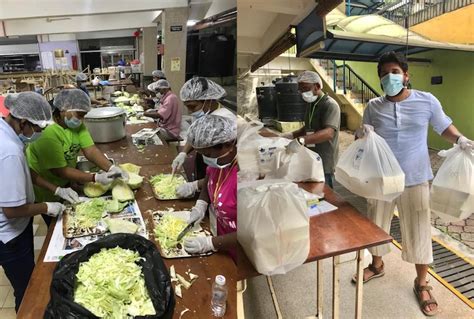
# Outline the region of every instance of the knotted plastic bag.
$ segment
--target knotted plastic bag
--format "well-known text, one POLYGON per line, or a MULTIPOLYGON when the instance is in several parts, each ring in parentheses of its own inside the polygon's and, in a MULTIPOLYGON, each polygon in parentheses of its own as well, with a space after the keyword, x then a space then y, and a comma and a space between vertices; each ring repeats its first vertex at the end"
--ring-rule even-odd
POLYGON ((238 192, 238 228, 237 236, 239 242, 250 261, 258 272, 265 275, 284 274, 301 265, 305 262, 308 256, 310 247, 309 218, 307 214, 308 209, 304 195, 297 185, 283 180, 262 180, 262 181, 240 184, 238 192))
POLYGON ((367 198, 388 201, 392 201, 403 192, 405 185, 405 175, 392 151, 384 139, 375 133, 373 127, 369 125, 364 125, 364 130, 365 136, 355 141, 341 154, 335 169, 335 179, 346 188, 354 194, 367 198))
POLYGON ((465 219, 474 213, 474 152, 470 149, 463 150, 457 145, 448 150, 441 150, 438 155, 446 158, 440 167, 432 183, 430 194, 430 206, 432 211, 437 215, 447 221, 457 221, 465 219))

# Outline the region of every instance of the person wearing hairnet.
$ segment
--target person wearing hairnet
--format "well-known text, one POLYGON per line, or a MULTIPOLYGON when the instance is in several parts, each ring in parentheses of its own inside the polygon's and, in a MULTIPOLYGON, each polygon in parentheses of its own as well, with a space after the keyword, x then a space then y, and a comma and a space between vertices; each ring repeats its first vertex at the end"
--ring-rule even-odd
MULTIPOLYGON (((53 118, 55 123, 47 127, 40 138, 28 146, 26 153, 29 166, 38 174, 51 183, 64 187, 73 182, 96 182, 107 186, 117 178, 128 179, 128 174, 117 166, 113 165, 95 145, 89 132, 83 123, 84 116, 91 108, 89 97, 82 91, 78 89, 61 90, 54 100, 53 118), (80 150, 88 160, 105 172, 99 173, 87 173, 76 169, 77 157, 80 150)), ((51 192, 41 188, 35 187, 35 194, 37 201, 48 201, 56 199, 60 194, 51 192)), ((45 222, 49 225, 51 219, 44 215, 45 222)))
POLYGON ((156 82, 160 80, 166 80, 166 77, 164 72, 160 70, 154 70, 152 73, 153 81, 152 83, 148 85, 146 90, 140 90, 140 92, 143 98, 144 98, 145 106, 157 108, 159 107, 160 98, 161 97, 157 95, 156 88, 156 82))
POLYGON ((44 213, 50 216, 55 217, 62 213, 65 208, 60 202, 35 202, 33 187, 33 181, 39 177, 32 175, 28 167, 24 153, 25 144, 30 143, 38 139, 44 129, 51 121, 51 111, 48 102, 39 94, 32 92, 24 92, 14 96, 8 96, 4 102, 10 113, 5 119, 0 119, 0 174, 1 186, 0 199, 0 264, 3 268, 6 276, 13 287, 15 299, 15 310, 17 311, 20 305, 34 267, 34 255, 32 217, 36 215, 44 213))
POLYGON ((181 128, 181 123, 182 115, 177 96, 172 92, 168 81, 162 79, 154 83, 153 90, 159 94, 160 98, 160 108, 157 110, 147 110, 144 115, 151 118, 158 119, 158 123, 161 130, 160 134, 166 141, 179 139, 181 128))
POLYGON ((75 78, 76 80, 76 88, 77 88, 85 92, 89 97, 92 105, 99 105, 101 106, 106 104, 108 102, 104 101, 102 102, 92 98, 93 97, 90 97, 89 91, 87 88, 86 83, 88 79, 88 77, 85 73, 79 72, 81 73, 77 73, 75 78))
POLYGON ((164 72, 160 70, 154 70, 152 73, 153 81, 155 82, 161 80, 161 79, 166 80, 166 77, 164 72))
POLYGON ((232 250, 236 242, 237 218, 237 149, 236 145, 237 133, 237 124, 235 120, 211 114, 200 118, 190 126, 188 134, 188 141, 198 153, 202 154, 204 161, 208 166, 206 170, 205 184, 195 205, 192 209, 188 222, 196 224, 202 221, 209 207, 210 228, 212 233, 215 237, 210 236, 185 239, 184 246, 185 250, 192 254, 197 254, 221 250, 232 250))
MULTIPOLYGON (((218 100, 224 97, 226 93, 222 87, 216 83, 203 77, 195 77, 186 82, 181 89, 180 93, 180 97, 183 102, 192 116, 194 121, 207 114, 219 115, 236 121, 237 117, 230 111, 224 107, 220 107, 218 100)), ((191 197, 200 190, 203 184, 202 178, 204 177, 205 166, 202 161, 202 157, 200 155, 196 157, 196 181, 191 182, 181 185, 177 190, 177 195, 183 198, 191 197)), ((181 151, 173 161, 172 166, 173 171, 179 170, 184 163, 188 154, 194 149, 190 143, 186 143, 182 152, 181 151)))
POLYGON ((305 146, 319 154, 322 159, 325 176, 325 181, 328 186, 333 187, 333 183, 335 167, 338 157, 338 141, 340 126, 340 107, 336 101, 322 91, 323 85, 321 79, 317 73, 312 71, 304 71, 298 78, 298 88, 301 93, 302 97, 309 105, 305 117, 305 124, 303 128, 293 132, 283 134, 280 136, 294 140, 287 145, 287 151, 295 153, 302 147, 305 146))

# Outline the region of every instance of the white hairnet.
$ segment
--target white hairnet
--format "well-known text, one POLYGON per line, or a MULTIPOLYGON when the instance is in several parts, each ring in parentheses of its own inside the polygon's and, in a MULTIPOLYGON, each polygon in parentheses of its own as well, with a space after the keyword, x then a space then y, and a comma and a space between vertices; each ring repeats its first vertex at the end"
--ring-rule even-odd
POLYGON ((180 91, 180 97, 183 102, 188 101, 195 101, 212 100, 216 100, 220 99, 226 95, 226 91, 222 87, 216 83, 203 77, 196 77, 187 81, 183 86, 180 91))
POLYGON ((302 82, 305 83, 320 84, 320 87, 323 88, 323 84, 321 79, 319 75, 315 72, 311 71, 304 71, 304 72, 300 74, 297 80, 298 83, 302 82))
POLYGON ((235 119, 210 114, 202 117, 193 122, 188 131, 187 140, 194 148, 198 149, 210 147, 224 143, 236 140, 237 136, 237 123, 235 119))
POLYGON ((88 77, 86 74, 81 72, 82 73, 78 73, 76 76, 76 81, 80 82, 81 81, 87 81, 88 77))
POLYGON ((166 77, 164 72, 160 70, 155 70, 152 72, 152 76, 155 77, 163 79, 167 78, 166 77))
POLYGON ((44 129, 49 124, 53 123, 51 119, 52 117, 51 107, 45 98, 40 94, 33 92, 23 92, 18 94, 12 94, 7 96, 4 102, 5 107, 9 110, 12 116, 18 119, 24 119, 44 129))
POLYGON ((91 102, 89 96, 83 91, 79 89, 66 89, 59 92, 54 99, 53 106, 61 111, 71 111, 88 112, 91 108, 91 102))
POLYGON ((168 81, 163 79, 161 79, 156 82, 156 87, 157 89, 166 88, 170 88, 170 85, 168 81))

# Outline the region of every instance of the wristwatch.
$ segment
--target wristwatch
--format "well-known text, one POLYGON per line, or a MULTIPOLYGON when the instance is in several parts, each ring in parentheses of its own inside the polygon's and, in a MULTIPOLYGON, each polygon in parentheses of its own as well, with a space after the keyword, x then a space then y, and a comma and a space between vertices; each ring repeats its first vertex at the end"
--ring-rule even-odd
POLYGON ((299 137, 297 140, 300 144, 304 146, 305 145, 305 141, 303 137, 299 137))

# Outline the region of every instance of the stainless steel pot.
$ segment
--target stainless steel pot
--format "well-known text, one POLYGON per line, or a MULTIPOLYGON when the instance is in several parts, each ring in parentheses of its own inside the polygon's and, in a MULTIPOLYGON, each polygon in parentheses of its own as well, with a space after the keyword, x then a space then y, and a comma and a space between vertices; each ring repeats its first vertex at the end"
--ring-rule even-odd
POLYGON ((116 107, 104 107, 100 108, 95 108, 88 112, 84 118, 84 122, 90 133, 95 143, 107 143, 119 140, 126 136, 125 126, 126 120, 126 114, 123 109, 116 107))

